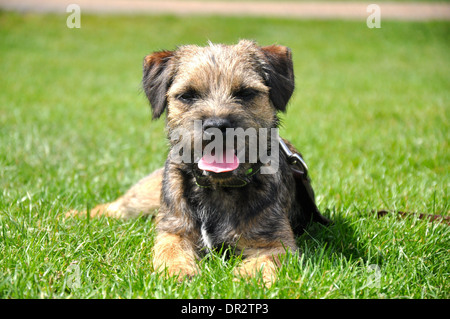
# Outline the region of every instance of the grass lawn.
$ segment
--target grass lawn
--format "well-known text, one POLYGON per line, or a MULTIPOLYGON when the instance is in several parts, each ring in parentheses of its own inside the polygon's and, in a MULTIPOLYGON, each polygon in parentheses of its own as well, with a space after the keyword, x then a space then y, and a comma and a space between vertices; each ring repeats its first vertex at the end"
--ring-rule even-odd
POLYGON ((0 298, 397 298, 450 298, 450 227, 445 224, 389 215, 379 219, 373 211, 383 209, 449 215, 449 182, 450 24, 446 22, 415 23, 382 21, 382 29, 367 29, 365 22, 302 21, 278 19, 83 16, 81 29, 66 29, 66 16, 0 14, 0 298), (296 91, 283 118, 282 136, 291 140, 304 154, 310 169, 319 207, 335 224, 327 228, 313 226, 298 241, 303 255, 288 258, 280 271, 279 280, 267 290, 256 281, 233 281, 232 271, 240 258, 225 261, 219 253, 211 255, 200 263, 202 275, 182 283, 164 279, 153 271, 151 263, 154 223, 149 217, 126 221, 110 219, 63 218, 63 213, 73 208, 81 209, 114 199, 140 178, 163 164, 165 157, 164 120, 150 121, 150 109, 140 86, 142 58, 151 51, 174 48, 178 44, 216 42, 234 43, 240 38, 252 38, 264 45, 275 43, 290 46, 295 60, 296 91), (79 288, 72 284, 74 274, 79 278, 79 288))

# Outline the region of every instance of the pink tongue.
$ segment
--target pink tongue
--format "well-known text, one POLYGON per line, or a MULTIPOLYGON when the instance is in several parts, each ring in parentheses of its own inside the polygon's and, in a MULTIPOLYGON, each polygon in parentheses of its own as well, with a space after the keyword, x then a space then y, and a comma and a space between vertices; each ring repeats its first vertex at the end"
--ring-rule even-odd
POLYGON ((233 149, 228 151, 222 152, 221 156, 211 155, 205 155, 199 160, 198 165, 199 169, 213 172, 218 173, 226 172, 235 170, 239 165, 239 160, 235 154, 233 149), (227 162, 227 153, 231 153, 232 157, 231 161, 227 162))

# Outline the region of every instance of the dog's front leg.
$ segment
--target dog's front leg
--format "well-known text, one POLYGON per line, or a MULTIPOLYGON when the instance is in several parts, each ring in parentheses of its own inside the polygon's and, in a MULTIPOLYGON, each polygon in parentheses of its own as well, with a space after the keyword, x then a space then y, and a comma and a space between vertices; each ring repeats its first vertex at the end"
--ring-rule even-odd
POLYGON ((196 262, 197 256, 191 242, 179 235, 166 232, 161 232, 157 235, 154 247, 153 265, 156 270, 161 270, 166 269, 169 276, 179 276, 180 280, 186 277, 192 277, 197 273, 196 262))

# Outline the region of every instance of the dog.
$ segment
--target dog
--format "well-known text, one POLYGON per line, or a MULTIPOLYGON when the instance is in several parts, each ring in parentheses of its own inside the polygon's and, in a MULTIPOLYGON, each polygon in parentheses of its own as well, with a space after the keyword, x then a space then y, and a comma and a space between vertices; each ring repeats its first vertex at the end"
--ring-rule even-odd
POLYGON ((242 40, 234 45, 212 44, 202 47, 191 45, 182 46, 172 51, 159 51, 145 57, 143 65, 143 88, 151 106, 153 119, 158 119, 166 112, 166 125, 170 148, 164 167, 144 178, 116 201, 98 206, 90 211, 90 216, 102 215, 125 218, 153 214, 156 209, 156 237, 153 252, 154 269, 165 270, 167 275, 185 278, 198 274, 197 261, 210 251, 223 247, 232 247, 235 254, 242 255, 243 262, 236 270, 236 276, 254 276, 260 272, 265 283, 270 284, 275 280, 281 257, 288 251, 297 251, 296 238, 311 221, 327 225, 330 221, 321 215, 315 204, 314 195, 302 156, 289 142, 269 133, 278 128, 280 123, 278 113, 284 112, 294 89, 294 75, 291 49, 281 45, 261 46, 250 40, 242 40), (238 134, 232 135, 237 130, 257 133, 251 144, 249 133, 243 137, 238 134), (262 149, 274 156, 269 161, 263 160, 262 149), (206 156, 206 150, 213 142, 217 147, 206 156), (225 140, 235 142, 232 147, 222 145, 225 140), (257 134, 265 129, 267 134, 257 134))

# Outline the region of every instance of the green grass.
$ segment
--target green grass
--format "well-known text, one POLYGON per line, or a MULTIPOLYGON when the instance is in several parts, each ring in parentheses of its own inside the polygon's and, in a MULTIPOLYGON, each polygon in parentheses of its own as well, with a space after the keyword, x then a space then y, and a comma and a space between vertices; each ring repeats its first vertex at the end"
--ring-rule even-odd
POLYGON ((82 29, 66 29, 65 16, 0 14, 0 297, 7 298, 450 298, 450 233, 448 225, 392 215, 378 219, 372 210, 386 209, 449 215, 449 129, 450 55, 449 22, 415 23, 382 21, 382 29, 367 29, 365 22, 305 21, 276 19, 82 16, 82 29), (328 228, 314 226, 298 240, 303 255, 288 258, 280 270, 279 281, 266 290, 256 281, 233 281, 232 271, 239 258, 226 261, 217 253, 200 262, 202 275, 183 283, 163 279, 151 266, 154 222, 144 218, 127 221, 108 219, 63 219, 62 214, 72 208, 82 209, 115 199, 141 177, 163 164, 166 152, 162 120, 151 122, 148 104, 140 88, 141 64, 144 56, 154 50, 174 48, 177 44, 216 42, 234 43, 240 38, 252 38, 264 45, 278 43, 291 47, 294 56, 297 88, 283 121, 282 136, 292 140, 304 154, 310 168, 319 208, 336 223, 328 228), (81 288, 70 288, 71 264, 79 265, 81 288))

